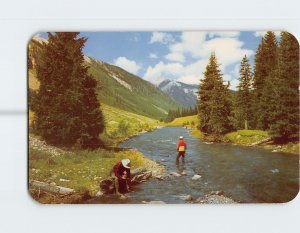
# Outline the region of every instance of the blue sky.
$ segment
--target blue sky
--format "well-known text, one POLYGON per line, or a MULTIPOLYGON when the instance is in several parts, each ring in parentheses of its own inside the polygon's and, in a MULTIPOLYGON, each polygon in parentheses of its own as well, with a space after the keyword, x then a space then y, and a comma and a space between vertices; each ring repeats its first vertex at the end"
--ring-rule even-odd
MULTIPOLYGON (((245 53, 249 59, 252 66, 256 49, 261 39, 265 32, 211 31, 206 32, 202 31, 184 31, 182 32, 81 32, 80 35, 88 38, 87 42, 84 48, 84 54, 91 57, 116 65, 153 83, 157 83, 165 79, 171 79, 193 84, 198 84, 203 77, 203 73, 208 62, 208 58, 213 51, 216 55, 225 81, 230 81, 231 85, 230 89, 235 89, 238 84, 239 70, 240 63, 245 53)), ((38 35, 47 39, 45 32, 38 35)))

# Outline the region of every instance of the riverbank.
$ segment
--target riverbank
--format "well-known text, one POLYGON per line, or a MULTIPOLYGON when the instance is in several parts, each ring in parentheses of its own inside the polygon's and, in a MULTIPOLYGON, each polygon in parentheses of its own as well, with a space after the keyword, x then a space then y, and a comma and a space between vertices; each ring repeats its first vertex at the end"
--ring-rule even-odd
POLYGON ((266 131, 256 130, 240 130, 228 133, 225 135, 206 135, 198 129, 199 120, 196 114, 195 116, 190 116, 178 118, 175 119, 171 122, 164 125, 170 127, 181 127, 188 128, 190 135, 201 140, 205 142, 212 143, 225 143, 234 145, 251 146, 255 146, 263 148, 269 150, 273 152, 282 152, 291 154, 295 155, 299 155, 299 142, 290 142, 283 144, 274 143, 274 141, 270 140, 266 140, 266 139, 271 138, 266 131), (263 141, 265 140, 268 142, 266 142, 263 141))
POLYGON ((115 148, 109 149, 100 149, 91 151, 83 150, 66 150, 48 145, 43 141, 32 135, 29 135, 29 182, 34 180, 46 183, 53 186, 60 186, 74 189, 74 194, 68 195, 63 195, 47 192, 31 187, 29 187, 29 192, 34 199, 41 203, 81 203, 90 198, 95 197, 99 189, 99 185, 100 181, 110 176, 110 172, 114 164, 125 158, 129 158, 132 162, 132 169, 138 168, 142 168, 148 171, 154 171, 162 173, 164 168, 160 165, 152 161, 136 150, 115 148))
MULTIPOLYGON (((129 158, 132 162, 132 168, 141 168, 149 171, 162 169, 162 167, 154 162, 148 159, 140 152, 128 149, 121 149, 117 147, 121 142, 144 133, 152 131, 160 127, 160 123, 156 120, 129 112, 103 104, 101 107, 103 112, 106 124, 105 131, 100 137, 102 142, 104 142, 105 148, 101 148, 92 151, 86 150, 60 148, 48 145, 36 135, 32 134, 29 135, 29 182, 33 180, 39 181, 54 186, 60 186, 70 188, 75 190, 74 194, 64 196, 33 189, 29 190, 34 199, 42 203, 81 203, 92 197, 94 197, 99 190, 99 182, 103 179, 107 178, 114 164, 125 158, 129 158)), ((29 128, 34 118, 34 113, 29 111, 29 128)))

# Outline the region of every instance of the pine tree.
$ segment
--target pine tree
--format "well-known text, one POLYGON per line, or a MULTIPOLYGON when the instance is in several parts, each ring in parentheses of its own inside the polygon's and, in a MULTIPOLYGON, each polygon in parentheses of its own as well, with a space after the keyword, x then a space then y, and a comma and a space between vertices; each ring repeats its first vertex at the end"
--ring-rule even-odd
POLYGON ((204 78, 201 82, 199 86, 199 95, 198 108, 200 123, 200 130, 206 133, 211 134, 215 134, 219 135, 228 132, 231 128, 230 118, 231 110, 230 93, 229 95, 228 85, 223 84, 222 76, 218 66, 216 55, 212 54, 209 60, 209 64, 206 66, 206 70, 204 74, 204 78))
POLYGON ((299 140, 299 94, 298 90, 299 84, 299 45, 297 39, 291 34, 286 32, 282 32, 278 52, 278 68, 276 72, 276 92, 277 98, 273 98, 274 105, 275 107, 270 117, 270 133, 275 139, 284 141, 294 139, 299 140))
POLYGON ((268 104, 261 101, 267 98, 261 96, 264 94, 265 83, 267 78, 274 69, 276 69, 277 59, 277 44, 276 37, 274 32, 268 31, 262 40, 256 52, 255 58, 254 75, 254 83, 253 83, 255 103, 254 110, 256 121, 255 123, 257 128, 263 129, 267 129, 268 123, 263 119, 267 119, 266 118, 265 114, 268 114, 262 106, 268 104))
POLYGON ((97 84, 93 77, 88 74, 88 67, 84 66, 84 59, 82 49, 87 39, 85 38, 77 38, 78 33, 58 33, 54 34, 48 33, 48 43, 43 45, 43 53, 36 62, 37 79, 39 80, 40 84, 39 90, 32 96, 32 109, 35 113, 35 118, 33 123, 33 127, 36 133, 43 137, 47 143, 64 146, 72 146, 76 143, 85 148, 94 147, 99 145, 99 134, 103 132, 104 126, 104 122, 99 102, 96 95, 95 89, 97 84))
POLYGON ((248 129, 249 122, 251 122, 252 114, 253 116, 252 105, 252 74, 249 62, 247 56, 245 55, 241 63, 240 74, 238 89, 236 97, 236 117, 238 120, 238 124, 239 128, 244 127, 244 129, 248 129))

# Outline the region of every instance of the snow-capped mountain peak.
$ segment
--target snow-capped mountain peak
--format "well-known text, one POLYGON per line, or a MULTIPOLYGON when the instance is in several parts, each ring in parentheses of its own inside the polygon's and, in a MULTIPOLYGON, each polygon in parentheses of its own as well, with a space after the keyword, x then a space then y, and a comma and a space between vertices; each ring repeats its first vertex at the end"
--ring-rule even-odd
POLYGON ((194 107, 197 99, 198 85, 195 85, 187 84, 174 80, 163 80, 158 86, 160 89, 172 98, 183 105, 187 107, 192 106, 190 107, 194 107))

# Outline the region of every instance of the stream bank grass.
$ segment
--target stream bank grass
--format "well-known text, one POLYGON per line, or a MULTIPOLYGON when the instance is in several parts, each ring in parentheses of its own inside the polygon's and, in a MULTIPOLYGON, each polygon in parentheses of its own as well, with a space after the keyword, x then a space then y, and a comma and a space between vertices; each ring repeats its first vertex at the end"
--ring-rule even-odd
POLYGON ((194 116, 188 116, 184 117, 176 118, 171 122, 165 124, 165 126, 186 126, 190 128, 194 128, 198 126, 199 122, 198 116, 196 115, 192 115, 194 116))
MULTIPOLYGON (((224 136, 225 141, 227 141, 234 144, 250 146, 253 143, 261 141, 269 137, 268 132, 259 130, 240 130, 233 132, 229 133, 224 136)), ((273 144, 273 141, 262 145, 265 149, 271 150, 274 152, 283 152, 292 154, 299 155, 299 142, 288 142, 290 143, 279 145, 281 144, 273 144)))
POLYGON ((268 133, 266 131, 256 130, 237 130, 239 131, 231 132, 229 133, 224 136, 225 140, 227 140, 232 143, 242 145, 249 145, 256 142, 260 141, 269 137, 268 133))
POLYGON ((175 127, 178 126, 186 127, 191 129, 190 131, 190 135, 201 140, 204 139, 204 135, 198 128, 199 123, 200 125, 199 119, 197 115, 192 115, 194 116, 188 116, 184 117, 176 118, 171 122, 165 124, 165 126, 175 127))
POLYGON ((54 156, 50 153, 34 149, 30 149, 29 158, 29 180, 36 180, 49 183, 53 182, 57 185, 74 189, 79 193, 83 193, 87 191, 92 195, 95 195, 98 190, 99 192, 99 181, 108 177, 113 166, 122 159, 129 158, 132 162, 132 169, 140 167, 145 168, 155 168, 155 164, 146 158, 139 152, 132 150, 109 151, 102 149, 91 151, 84 150, 80 151, 75 151, 64 153, 58 156, 54 156))

